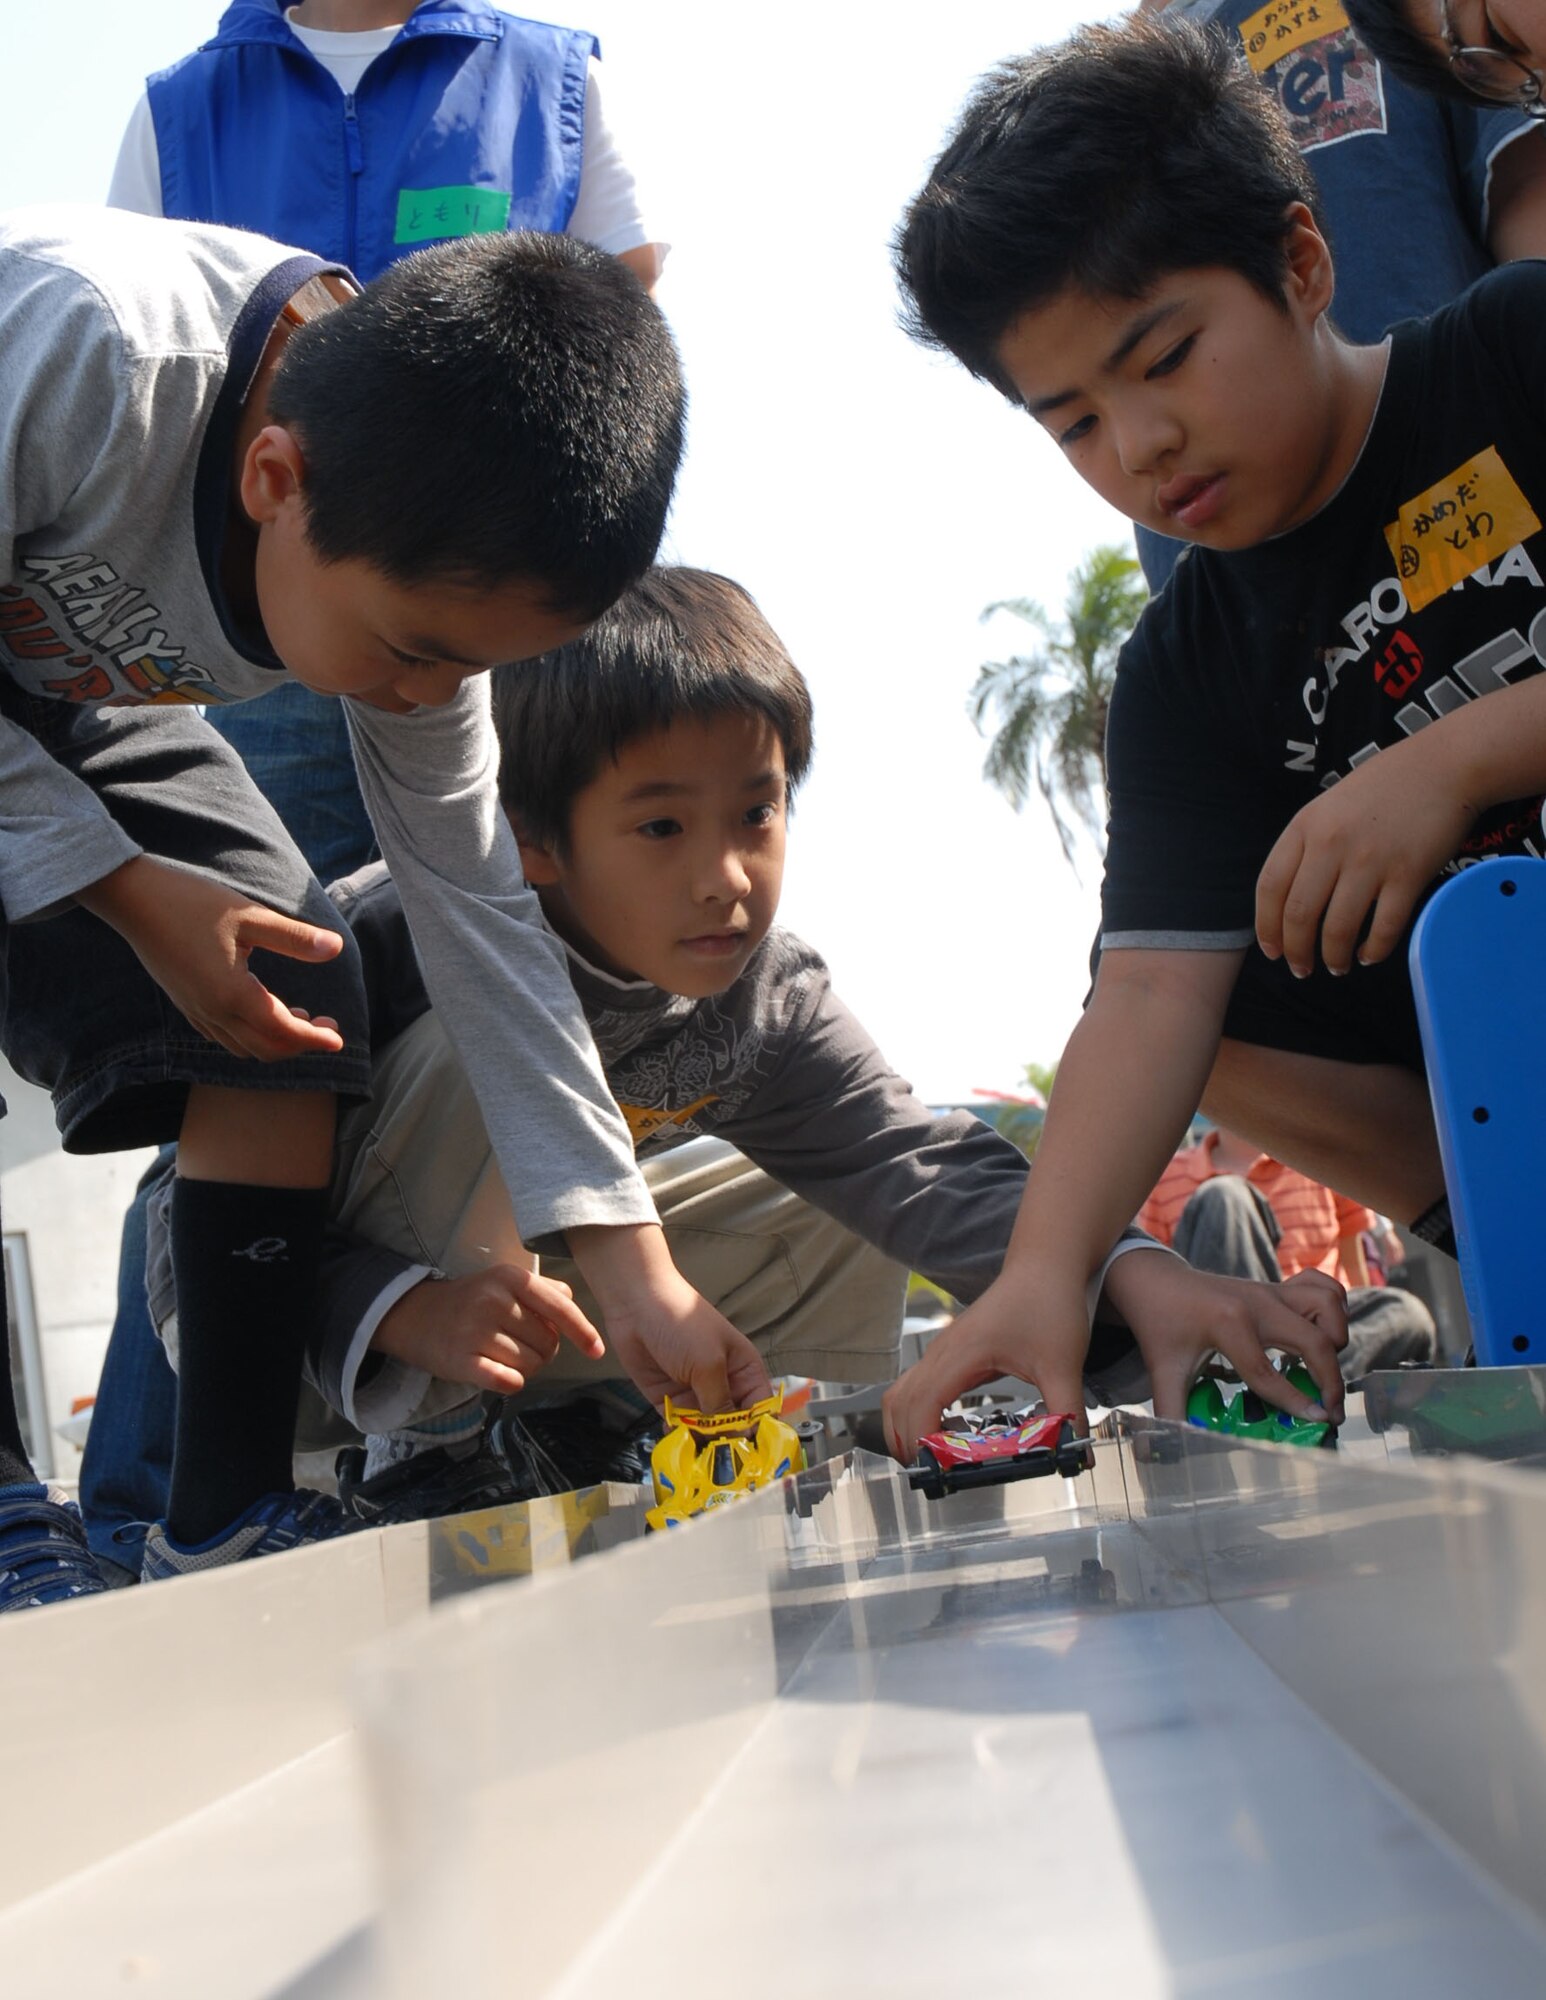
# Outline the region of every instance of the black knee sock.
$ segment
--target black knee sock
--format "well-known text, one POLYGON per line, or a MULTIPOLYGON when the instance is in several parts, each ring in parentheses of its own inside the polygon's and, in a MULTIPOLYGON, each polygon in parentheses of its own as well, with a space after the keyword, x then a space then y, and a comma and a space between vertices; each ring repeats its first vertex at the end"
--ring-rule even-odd
POLYGON ((248 1186, 177 1178, 172 1199, 172 1255, 178 1307, 178 1408, 168 1521, 170 1533, 185 1544, 204 1541, 229 1525, 252 1502, 266 1493, 291 1490, 294 1431, 302 1356, 315 1301, 327 1192, 248 1186))
POLYGON ((9 1317, 3 1282, 0 1278, 0 1487, 36 1482, 36 1475, 32 1468, 21 1433, 19 1413, 16 1404, 10 1353, 9 1317))
POLYGON ((1433 1204, 1409 1225, 1411 1233, 1420 1240, 1453 1259, 1459 1258, 1448 1199, 1444 1197, 1433 1204))

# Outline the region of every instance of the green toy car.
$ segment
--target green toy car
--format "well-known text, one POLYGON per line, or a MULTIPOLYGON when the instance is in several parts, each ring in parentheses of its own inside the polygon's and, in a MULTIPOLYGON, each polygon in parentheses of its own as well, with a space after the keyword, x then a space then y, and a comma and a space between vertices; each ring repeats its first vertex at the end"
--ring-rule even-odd
MULTIPOLYGON (((1194 1386, 1187 1401, 1188 1423, 1227 1436, 1313 1447, 1335 1447, 1336 1429, 1329 1421, 1313 1421, 1297 1418, 1266 1404, 1256 1393, 1246 1388, 1227 1402, 1217 1381, 1208 1377, 1194 1386)), ((1302 1364, 1295 1364, 1285 1371, 1285 1379, 1313 1399, 1319 1400, 1319 1388, 1302 1364)))

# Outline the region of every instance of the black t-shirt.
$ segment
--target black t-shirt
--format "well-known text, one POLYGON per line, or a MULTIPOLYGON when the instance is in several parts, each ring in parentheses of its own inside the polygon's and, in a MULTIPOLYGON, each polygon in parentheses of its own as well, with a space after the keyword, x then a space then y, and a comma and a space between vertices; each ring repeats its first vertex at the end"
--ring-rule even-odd
MULTIPOLYGON (((1103 900, 1102 948, 1230 948, 1252 941, 1256 878, 1280 832, 1299 809, 1370 756, 1481 695, 1546 668, 1546 261, 1500 268, 1430 319, 1396 327, 1379 406, 1360 458, 1339 492, 1306 524, 1256 548, 1225 555, 1193 547, 1144 615, 1120 658, 1107 738, 1111 820, 1103 900)), ((1543 852, 1540 798, 1489 810, 1471 831, 1465 856, 1543 852)))

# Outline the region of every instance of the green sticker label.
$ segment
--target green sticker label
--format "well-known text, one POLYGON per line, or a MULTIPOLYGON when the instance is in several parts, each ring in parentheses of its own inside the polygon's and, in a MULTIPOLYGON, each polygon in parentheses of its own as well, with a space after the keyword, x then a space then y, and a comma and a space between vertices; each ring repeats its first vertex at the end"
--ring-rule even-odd
POLYGON ((511 196, 497 189, 469 186, 451 186, 425 189, 399 190, 394 241, 399 244, 419 243, 472 234, 502 232, 507 226, 511 196))

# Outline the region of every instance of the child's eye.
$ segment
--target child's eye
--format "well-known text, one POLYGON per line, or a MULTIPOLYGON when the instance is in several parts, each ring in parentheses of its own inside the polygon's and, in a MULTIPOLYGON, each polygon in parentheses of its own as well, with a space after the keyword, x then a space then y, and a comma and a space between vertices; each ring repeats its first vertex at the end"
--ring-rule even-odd
POLYGON ((772 801, 759 804, 749 809, 745 816, 745 823, 750 826, 761 827, 771 825, 776 821, 779 809, 777 803, 772 801))
POLYGON ((682 832, 680 823, 671 818, 656 818, 640 824, 636 830, 644 838, 652 841, 663 840, 682 832))
POLYGON ((1192 333, 1167 352, 1146 371, 1145 379, 1149 380, 1167 375, 1179 367, 1191 351, 1197 336, 1192 333))
POLYGON ((435 660, 408 654, 388 645, 386 649, 394 661, 400 665, 413 669, 431 669, 438 664, 435 660))
POLYGON ((1057 435, 1057 442, 1061 448, 1066 448, 1088 436, 1094 427, 1095 419, 1093 414, 1085 416, 1057 435))

